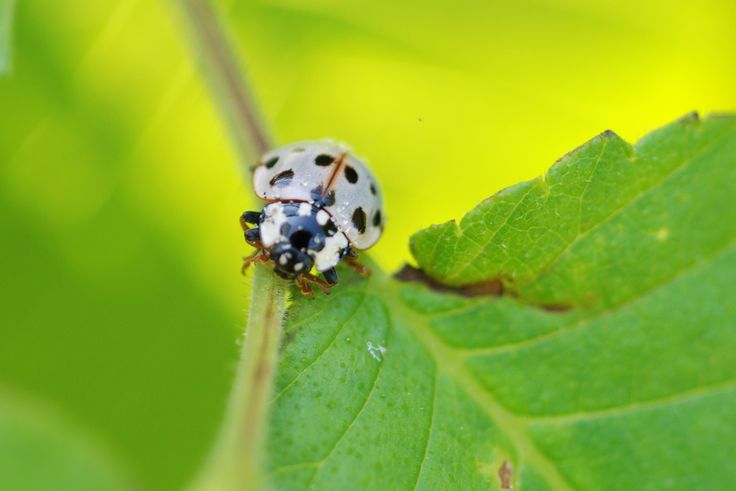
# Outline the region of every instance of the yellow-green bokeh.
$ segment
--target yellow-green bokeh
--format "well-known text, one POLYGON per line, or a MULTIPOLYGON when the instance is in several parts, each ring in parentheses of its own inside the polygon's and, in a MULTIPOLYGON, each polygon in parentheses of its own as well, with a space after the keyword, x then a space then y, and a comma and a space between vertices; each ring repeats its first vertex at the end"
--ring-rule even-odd
MULTIPOLYGON (((7 319, 0 331, 9 355, 0 364, 0 384, 50 401, 104 439, 137 478, 153 489, 174 487, 185 479, 205 449, 223 401, 236 351, 234 343, 245 317, 247 283, 238 273, 240 257, 248 252, 237 225, 238 213, 254 205, 249 183, 244 183, 224 126, 195 62, 175 3, 139 1, 19 1, 10 36, 11 69, 0 77, 0 193, 3 217, 3 308, 7 319), (131 413, 119 405, 139 393, 131 382, 125 397, 104 378, 113 373, 125 381, 128 366, 143 381, 159 362, 159 377, 141 390, 154 395, 163 381, 192 394, 134 402, 149 409, 131 413), (136 424, 136 418, 165 417, 182 401, 193 406, 183 408, 167 442, 147 443, 157 421, 136 424), (54 347, 72 357, 95 351, 109 370, 58 367, 54 347), (179 340, 174 311, 190 320, 187 347, 160 355, 158 351, 179 340), (189 447, 178 430, 201 415, 209 418, 189 447), (214 365, 196 384, 184 381, 208 362, 214 365), (117 325, 102 314, 118 307, 117 325), (81 292, 93 292, 87 300, 77 305, 81 292), (109 337, 106 328, 114 324, 114 332, 130 332, 109 337), (161 290, 169 293, 166 301, 156 300, 161 290), (138 336, 152 332, 156 342, 138 336), (78 384, 68 378, 85 373, 78 384), (186 304, 185 317, 176 299, 186 304)), ((416 229, 457 217, 497 190, 541 173, 560 156, 607 128, 630 140, 689 111, 723 111, 736 109, 736 4, 732 0, 621 2, 566 0, 508 2, 472 1, 222 1, 217 4, 235 41, 266 122, 279 142, 331 136, 346 142, 368 160, 384 189, 388 221, 385 236, 370 254, 389 271, 409 259, 407 240, 416 229)))

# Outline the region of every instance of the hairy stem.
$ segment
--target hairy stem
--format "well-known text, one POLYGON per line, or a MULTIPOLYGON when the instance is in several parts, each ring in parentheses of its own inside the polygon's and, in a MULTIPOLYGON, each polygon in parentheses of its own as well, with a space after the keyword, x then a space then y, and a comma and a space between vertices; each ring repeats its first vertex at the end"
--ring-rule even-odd
POLYGON ((272 146, 271 141, 259 115, 251 93, 243 76, 241 67, 229 42, 225 31, 208 0, 181 0, 181 4, 190 27, 193 44, 198 52, 203 70, 211 86, 213 96, 218 104, 220 112, 225 116, 243 168, 247 169, 266 151, 272 146))
MULTIPOLYGON (((194 484, 194 489, 204 491, 259 490, 265 487, 262 450, 266 434, 268 409, 275 373, 285 305, 285 283, 263 266, 255 266, 248 324, 243 341, 241 355, 227 410, 218 438, 207 465, 194 484)), ((225 117, 243 169, 248 169, 271 145, 256 108, 224 30, 208 0, 180 0, 191 31, 192 42, 200 56, 202 67, 220 111, 225 117)))
POLYGON ((261 464, 261 452, 265 436, 268 402, 271 398, 281 332, 281 324, 284 312, 284 301, 283 282, 271 271, 263 267, 257 267, 254 275, 253 290, 248 325, 243 341, 241 359, 229 403, 227 414, 216 446, 208 466, 196 484, 195 489, 206 491, 259 490, 265 487, 261 464))

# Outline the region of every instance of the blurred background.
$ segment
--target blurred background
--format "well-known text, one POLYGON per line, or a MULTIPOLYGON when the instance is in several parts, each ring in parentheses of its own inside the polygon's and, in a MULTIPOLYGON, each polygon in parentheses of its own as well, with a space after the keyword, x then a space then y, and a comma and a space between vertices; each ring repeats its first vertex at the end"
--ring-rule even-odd
MULTIPOLYGON (((220 418, 237 356, 237 342, 247 311, 247 280, 239 275, 240 258, 248 252, 236 219, 255 203, 249 185, 243 178, 225 128, 194 61, 181 13, 174 2, 0 0, 0 461, 0 489, 179 489, 186 483, 206 453, 220 418)), ((345 141, 369 161, 384 189, 388 222, 384 238, 370 253, 388 271, 409 260, 407 239, 418 228, 455 218, 503 187, 539 175, 563 154, 609 127, 630 141, 690 111, 736 110, 736 3, 730 0, 619 1, 547 0, 508 2, 391 0, 223 1, 216 4, 244 61, 264 118, 279 143, 329 136, 345 141)))

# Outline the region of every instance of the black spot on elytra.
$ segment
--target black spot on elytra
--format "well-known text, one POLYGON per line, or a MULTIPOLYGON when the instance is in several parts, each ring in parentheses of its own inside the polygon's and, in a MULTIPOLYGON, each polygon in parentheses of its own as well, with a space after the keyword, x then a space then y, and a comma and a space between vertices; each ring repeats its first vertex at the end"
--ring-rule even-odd
POLYGON ((271 158, 264 163, 264 166, 268 169, 269 169, 273 168, 276 164, 280 158, 277 156, 271 158))
POLYGON ((288 185, 292 180, 294 176, 293 170, 289 169, 279 173, 270 180, 270 186, 277 186, 282 187, 288 185))
POLYGON ((336 158, 328 154, 319 154, 315 159, 315 164, 319 166, 328 166, 334 162, 336 158))
POLYGON ((375 195, 377 194, 377 190, 374 183, 371 183, 370 186, 370 190, 373 195, 375 195))
POLYGON ((355 184, 358 180, 358 174, 353 167, 345 165, 344 172, 346 178, 349 183, 355 184))
POLYGON ((355 227, 361 234, 365 232, 366 226, 366 215, 362 207, 357 207, 352 216, 352 222, 355 227))
POLYGON ((378 226, 380 225, 381 221, 381 211, 379 210, 377 210, 374 215, 373 218, 373 225, 377 227, 378 226))
POLYGON ((280 230, 281 235, 286 236, 288 236, 291 229, 291 227, 290 223, 286 222, 281 225, 280 230))

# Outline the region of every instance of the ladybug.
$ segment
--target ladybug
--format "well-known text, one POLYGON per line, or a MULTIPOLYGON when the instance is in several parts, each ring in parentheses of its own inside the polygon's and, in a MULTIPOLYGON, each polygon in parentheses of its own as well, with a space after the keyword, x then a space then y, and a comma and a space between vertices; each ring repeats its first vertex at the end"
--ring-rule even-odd
POLYGON ((363 275, 369 274, 368 269, 356 262, 357 250, 365 250, 374 245, 382 234, 384 223, 381 194, 375 179, 366 166, 342 145, 323 141, 306 141, 292 144, 266 153, 254 169, 253 180, 255 193, 267 203, 262 211, 245 211, 240 220, 247 243, 258 250, 244 259, 243 272, 252 264, 272 261, 275 273, 285 279, 294 280, 303 293, 312 296, 311 284, 317 285, 326 295, 329 288, 339 282, 335 267, 341 260, 363 275), (313 268, 322 278, 311 273, 313 268))

